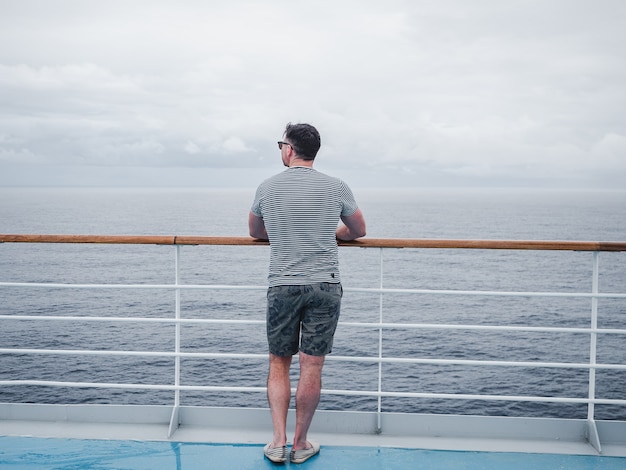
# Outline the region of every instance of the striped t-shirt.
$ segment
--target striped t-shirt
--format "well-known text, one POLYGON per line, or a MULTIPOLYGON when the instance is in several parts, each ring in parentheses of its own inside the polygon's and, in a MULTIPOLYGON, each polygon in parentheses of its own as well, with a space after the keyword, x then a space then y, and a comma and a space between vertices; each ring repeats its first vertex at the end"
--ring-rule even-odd
POLYGON ((258 187, 251 212, 263 219, 270 243, 269 286, 288 285, 299 285, 323 282, 339 283, 338 252, 336 238, 336 230, 340 216, 349 216, 355 213, 358 207, 350 188, 341 180, 324 174, 308 167, 294 166, 266 180, 258 187))

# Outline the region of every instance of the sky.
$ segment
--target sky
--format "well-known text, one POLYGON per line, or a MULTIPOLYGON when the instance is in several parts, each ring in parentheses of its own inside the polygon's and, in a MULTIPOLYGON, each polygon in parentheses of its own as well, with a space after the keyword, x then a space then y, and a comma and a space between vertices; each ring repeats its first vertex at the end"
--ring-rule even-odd
POLYGON ((371 187, 494 186, 597 188, 625 188, 626 171, 626 3, 622 0, 318 0, 314 1, 172 0, 0 0, 0 186, 252 186, 282 169, 277 143, 287 122, 308 122, 319 128, 323 143, 315 164, 318 170, 344 178, 350 185, 371 187))

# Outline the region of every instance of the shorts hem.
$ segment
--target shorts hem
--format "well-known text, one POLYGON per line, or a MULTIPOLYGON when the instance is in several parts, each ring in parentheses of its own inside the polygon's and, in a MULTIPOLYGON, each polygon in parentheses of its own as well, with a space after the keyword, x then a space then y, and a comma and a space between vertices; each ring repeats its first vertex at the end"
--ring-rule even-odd
POLYGON ((296 351, 292 353, 277 353, 270 350, 269 353, 275 356, 280 357, 291 357, 297 354, 300 351, 296 351))
POLYGON ((316 353, 312 354, 301 349, 300 352, 301 352, 310 356, 317 357, 324 357, 330 354, 332 351, 327 352, 329 353, 316 353))

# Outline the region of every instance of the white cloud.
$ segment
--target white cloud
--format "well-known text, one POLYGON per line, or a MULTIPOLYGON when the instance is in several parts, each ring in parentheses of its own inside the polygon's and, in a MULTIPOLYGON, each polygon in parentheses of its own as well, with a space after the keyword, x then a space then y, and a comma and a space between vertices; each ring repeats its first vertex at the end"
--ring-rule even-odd
POLYGON ((230 137, 223 142, 222 147, 227 153, 236 153, 247 152, 251 150, 251 149, 247 147, 245 143, 242 139, 235 137, 230 137))
POLYGON ((20 64, 9 66, 0 64, 0 86, 11 88, 18 88, 37 91, 38 90, 56 90, 90 91, 101 89, 119 92, 136 92, 140 90, 130 77, 115 76, 109 69, 90 63, 35 67, 24 64, 20 64))
POLYGON ((188 154, 194 155, 200 153, 201 151, 200 147, 196 144, 193 142, 189 141, 185 144, 184 149, 188 154))
POLYGON ((2 148, 0 145, 0 165, 3 161, 5 162, 25 164, 37 164, 43 162, 40 158, 28 149, 24 148, 2 148))
POLYGON ((601 138, 593 147, 591 151, 591 155, 592 159, 591 163, 595 166, 603 167, 608 170, 624 168, 626 161, 626 136, 624 135, 613 133, 608 133, 601 138))

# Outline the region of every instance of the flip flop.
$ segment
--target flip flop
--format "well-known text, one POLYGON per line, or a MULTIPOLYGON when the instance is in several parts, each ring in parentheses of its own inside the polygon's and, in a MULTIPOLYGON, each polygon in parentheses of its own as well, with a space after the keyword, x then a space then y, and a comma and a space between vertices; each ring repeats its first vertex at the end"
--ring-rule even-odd
POLYGON ((268 443, 264 448, 264 455, 271 461, 275 463, 282 463, 286 462, 287 458, 287 446, 277 447, 271 447, 271 443, 268 443))
POLYGON ((317 454, 320 450, 320 444, 314 441, 307 441, 312 446, 306 449, 296 450, 291 449, 290 457, 290 461, 297 464, 302 463, 317 454))

